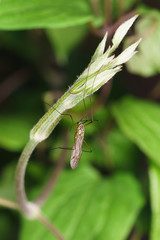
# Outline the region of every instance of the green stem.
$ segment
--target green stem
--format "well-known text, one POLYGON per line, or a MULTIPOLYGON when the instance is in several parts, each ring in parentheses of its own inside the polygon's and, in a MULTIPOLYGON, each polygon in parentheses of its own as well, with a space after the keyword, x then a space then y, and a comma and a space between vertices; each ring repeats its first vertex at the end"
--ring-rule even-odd
POLYGON ((24 181, 27 164, 31 154, 35 148, 37 144, 38 143, 33 140, 30 140, 26 145, 19 159, 16 170, 16 186, 17 200, 19 204, 20 208, 22 211, 26 216, 30 216, 30 209, 29 205, 30 205, 27 199, 25 191, 25 186, 24 181))

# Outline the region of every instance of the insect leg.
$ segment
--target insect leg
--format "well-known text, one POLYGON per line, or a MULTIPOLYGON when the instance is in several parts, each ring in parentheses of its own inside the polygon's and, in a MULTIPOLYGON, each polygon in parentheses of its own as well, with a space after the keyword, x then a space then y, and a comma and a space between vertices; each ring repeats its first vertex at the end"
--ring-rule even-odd
POLYGON ((89 146, 85 140, 83 138, 83 141, 86 145, 89 150, 90 151, 84 151, 87 152, 92 152, 91 148, 89 146))
POLYGON ((93 120, 95 121, 90 121, 90 123, 88 123, 85 125, 83 126, 86 127, 87 127, 95 123, 96 122, 98 122, 98 120, 93 120))
POLYGON ((74 128, 75 132, 76 131, 76 127, 74 122, 73 119, 72 115, 70 114, 65 113, 67 114, 64 113, 60 113, 56 108, 52 107, 52 108, 60 114, 65 116, 69 116, 71 118, 74 128))
POLYGON ((51 150, 58 149, 71 150, 73 150, 73 148, 69 148, 59 147, 54 147, 56 148, 52 148, 51 150))

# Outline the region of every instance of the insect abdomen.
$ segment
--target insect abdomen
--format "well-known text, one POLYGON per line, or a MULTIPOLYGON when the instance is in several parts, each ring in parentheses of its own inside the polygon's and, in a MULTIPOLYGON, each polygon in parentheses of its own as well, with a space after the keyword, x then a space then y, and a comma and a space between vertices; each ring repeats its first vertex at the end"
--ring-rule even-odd
POLYGON ((72 169, 78 168, 77 167, 78 165, 81 157, 82 151, 83 142, 84 136, 84 128, 83 124, 80 123, 77 129, 76 135, 75 138, 74 146, 71 154, 71 158, 70 165, 72 169))

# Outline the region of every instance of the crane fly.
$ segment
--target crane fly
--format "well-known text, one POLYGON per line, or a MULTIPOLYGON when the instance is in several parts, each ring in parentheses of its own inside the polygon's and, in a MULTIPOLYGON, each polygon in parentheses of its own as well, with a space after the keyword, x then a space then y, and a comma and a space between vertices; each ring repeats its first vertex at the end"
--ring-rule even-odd
POLYGON ((72 169, 78 168, 76 167, 78 166, 81 156, 82 152, 82 148, 84 139, 84 135, 85 129, 83 124, 81 123, 83 122, 79 122, 77 128, 77 130, 75 134, 74 143, 73 149, 71 155, 70 165, 72 169))
POLYGON ((82 153, 82 151, 85 152, 92 152, 91 148, 89 146, 85 140, 84 139, 85 127, 87 127, 93 124, 99 120, 93 120, 95 121, 89 120, 84 120, 82 121, 83 117, 78 123, 77 121, 77 127, 75 124, 73 120, 73 118, 71 114, 64 114, 60 113, 57 109, 54 109, 62 115, 69 116, 71 118, 74 128, 75 132, 74 139, 74 143, 73 148, 69 148, 57 147, 53 149, 61 149, 72 150, 71 155, 70 165, 72 169, 76 169, 79 163, 82 153), (84 150, 82 150, 83 144, 83 141, 89 150, 88 151, 84 150))
MULTIPOLYGON (((96 122, 97 122, 97 120, 92 122, 91 120, 89 124, 84 125, 88 120, 83 121, 85 122, 79 121, 77 124, 77 128, 75 134, 74 140, 74 144, 71 155, 70 165, 72 169, 78 168, 76 167, 78 166, 82 153, 83 142, 85 143, 89 150, 89 152, 93 152, 92 151, 89 146, 84 139, 85 127, 86 127, 96 122)), ((75 128, 75 125, 74 126, 75 128)))

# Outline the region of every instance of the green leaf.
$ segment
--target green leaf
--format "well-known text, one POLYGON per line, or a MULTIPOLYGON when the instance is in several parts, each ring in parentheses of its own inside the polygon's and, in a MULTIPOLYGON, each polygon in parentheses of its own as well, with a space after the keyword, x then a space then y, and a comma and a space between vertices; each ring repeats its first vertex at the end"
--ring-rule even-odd
POLYGON ((8 240, 13 239, 13 235, 15 232, 15 224, 13 224, 13 218, 12 218, 6 214, 6 212, 1 211, 0 218, 0 227, 1 239, 3 239, 8 240))
POLYGON ((0 2, 0 29, 5 30, 17 30, 21 29, 40 28, 56 28, 73 26, 77 25, 81 25, 88 22, 92 19, 91 9, 89 3, 85 0, 72 0, 68 1, 62 0, 55 1, 51 0, 30 0, 23 2, 20 0, 5 0, 0 2))
POLYGON ((149 171, 150 183, 150 187, 151 205, 152 212, 151 229, 150 240, 155 240, 159 239, 160 233, 160 169, 155 166, 152 164, 150 167, 149 171))
POLYGON ((15 171, 16 167, 14 163, 7 165, 3 170, 1 173, 0 182, 0 197, 3 198, 10 200, 16 201, 15 186, 15 180, 14 182, 15 176, 15 171))
POLYGON ((122 130, 133 142, 137 144, 140 149, 148 156, 159 166, 160 166, 160 157, 159 159, 160 153, 160 106, 154 103, 134 98, 135 97, 125 97, 125 98, 112 105, 112 112, 117 121, 117 122, 119 126, 122 130))
POLYGON ((1 115, 0 118, 0 146, 8 150, 14 151, 18 151, 22 149, 29 138, 29 132, 32 126, 32 125, 28 118, 25 118, 21 116, 15 115, 1 115))
MULTIPOLYGON (((138 163, 139 159, 140 152, 135 144, 127 138, 125 134, 118 128, 114 128, 108 131, 105 134, 103 123, 102 125, 101 122, 99 127, 103 127, 100 131, 104 135, 96 134, 98 133, 93 134, 91 139, 89 138, 87 142, 92 150, 92 153, 83 153, 81 158, 80 165, 85 164, 89 162, 94 164, 95 166, 99 167, 104 170, 111 171, 115 170, 128 171, 132 171, 132 172, 137 170, 137 166, 136 164, 138 163), (92 137, 95 136, 95 138, 92 137)), ((102 121, 106 124, 104 120, 102 121)), ((85 150, 85 146, 83 146, 84 148, 85 150)))
POLYGON ((0 48, 2 49, 6 49, 11 52, 12 52, 18 56, 26 61, 31 62, 37 62, 40 57, 40 51, 37 44, 36 44, 28 33, 27 31, 0 31, 0 48))
POLYGON ((136 165, 139 159, 138 156, 139 156, 139 152, 137 148, 134 143, 127 138, 119 128, 115 128, 106 135, 105 145, 106 161, 109 165, 110 163, 110 167, 113 168, 124 170, 132 170, 132 171, 137 168, 137 165, 136 165))
MULTIPOLYGON (((139 46, 138 54, 137 54, 128 62, 127 63, 127 67, 130 72, 138 74, 144 76, 152 76, 157 74, 160 73, 160 43, 159 45, 160 39, 160 12, 152 9, 146 11, 139 9, 139 14, 140 12, 141 18, 136 23, 136 35, 139 37, 137 38, 142 37, 142 41, 139 46)), ((130 45, 132 43, 133 39, 131 36, 126 42, 125 47, 126 49, 126 45, 130 45)))
POLYGON ((47 29, 46 32, 49 39, 53 48, 53 52, 54 51, 56 55, 58 60, 63 63, 67 62, 69 55, 69 54, 74 48, 80 42, 84 36, 87 30, 87 26, 86 25, 82 25, 80 26, 76 26, 67 28, 55 29, 47 29))
MULTIPOLYGON (((106 179, 102 178, 98 173, 98 172, 87 166, 84 168, 80 167, 75 171, 67 170, 63 172, 53 192, 47 201, 43 208, 43 212, 62 233, 67 240, 97 239, 102 240, 102 239, 113 240, 125 240, 131 230, 139 212, 143 206, 144 200, 138 183, 132 175, 128 174, 118 174, 113 177, 106 179)), ((38 239, 40 240, 45 238, 46 240, 55 239, 39 222, 33 221, 35 222, 24 220, 22 228, 20 240, 28 240, 28 232, 32 233, 29 239, 38 239)))

